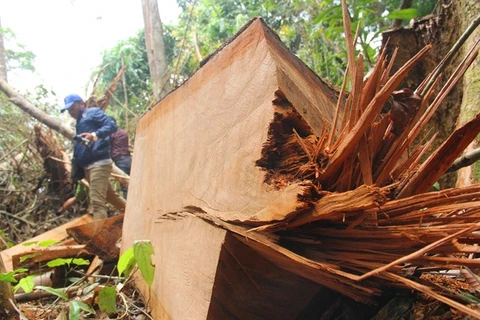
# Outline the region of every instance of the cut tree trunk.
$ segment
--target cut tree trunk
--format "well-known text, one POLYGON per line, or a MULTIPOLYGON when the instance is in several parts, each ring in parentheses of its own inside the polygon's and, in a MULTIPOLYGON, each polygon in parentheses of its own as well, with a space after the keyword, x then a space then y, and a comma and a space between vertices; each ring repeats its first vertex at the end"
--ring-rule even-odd
MULTIPOLYGON (((460 1, 440 0, 435 14, 414 21, 407 27, 395 28, 383 33, 383 43, 387 45, 388 51, 399 50, 393 66, 393 71, 395 71, 427 44, 432 44, 433 48, 426 58, 418 64, 414 72, 407 76, 402 85, 409 88, 416 88, 451 49, 460 36, 475 21, 479 22, 480 4, 475 0, 460 1)), ((439 146, 450 134, 454 129, 468 121, 479 112, 479 103, 477 98, 479 93, 478 86, 480 70, 480 64, 476 63, 466 72, 462 85, 456 86, 442 104, 429 123, 431 130, 438 133, 436 138, 431 147, 432 150, 439 146)), ((473 165, 461 169, 457 172, 447 174, 438 181, 441 189, 456 186, 464 186, 480 180, 479 170, 473 165)), ((474 45, 479 38, 480 28, 476 28, 473 34, 469 36, 462 48, 452 56, 451 60, 441 74, 440 83, 444 85, 458 63, 474 45)), ((477 148, 475 141, 465 152, 469 152, 477 148)))
MULTIPOLYGON (((224 315, 225 310, 240 318, 255 304, 260 311, 265 305, 265 312, 273 312, 273 304, 265 298, 258 302, 256 298, 271 275, 264 271, 282 272, 265 266, 265 262, 252 262, 252 271, 262 279, 256 281, 241 294, 235 292, 235 285, 247 282, 218 274, 224 263, 233 264, 231 268, 241 268, 242 262, 237 261, 223 262, 224 253, 235 257, 247 248, 230 238, 231 245, 227 245, 226 234, 192 218, 168 220, 170 215, 194 208, 229 221, 241 221, 254 225, 283 219, 289 214, 309 205, 296 199, 311 189, 298 181, 283 186, 296 173, 280 171, 267 173, 264 168, 277 160, 265 154, 264 147, 279 127, 287 134, 295 127, 302 138, 314 133, 320 136, 325 121, 334 121, 336 94, 286 48, 262 20, 255 20, 230 43, 219 51, 181 87, 167 96, 140 120, 137 129, 135 147, 137 156, 133 161, 129 194, 129 199, 135 199, 136 206, 127 206, 122 241, 124 250, 132 246, 135 240, 149 239, 155 248, 156 275, 151 298, 154 317, 167 314, 175 319, 206 318, 207 314, 224 315), (233 290, 229 295, 217 294, 215 290, 228 290, 233 290), (293 109, 292 104, 302 106, 299 110, 293 109), (149 187, 145 189, 145 181, 149 181, 149 187)), ((297 283, 286 281, 277 285, 278 296, 286 295, 297 300, 292 305, 274 302, 293 318, 320 288, 305 280, 297 283), (293 290, 305 290, 305 294, 292 294, 293 290)), ((273 149, 283 147, 275 144, 267 147, 273 149)))
MULTIPOLYGON (((472 116, 480 111, 480 101, 478 97, 480 96, 480 59, 478 59, 475 67, 468 70, 465 74, 462 86, 463 96, 462 102, 460 106, 459 125, 461 125, 469 120, 472 116)), ((462 1, 455 1, 451 3, 460 18, 460 29, 462 32, 468 28, 472 21, 476 21, 477 27, 480 20, 480 2, 475 0, 464 0, 462 1)), ((461 169, 458 173, 458 177, 457 186, 464 186, 480 182, 480 163, 474 163, 473 165, 461 169)), ((463 55, 476 45, 476 41, 480 40, 480 29, 478 26, 466 41, 465 45, 462 49, 461 54, 463 55)), ((480 147, 480 139, 478 138, 469 145, 466 152, 471 152, 480 147)))
MULTIPOLYGON (((155 277, 151 288, 147 288, 137 271, 136 281, 153 311, 154 318, 284 318, 295 318, 305 315, 315 291, 319 292, 312 301, 326 300, 331 291, 365 304, 375 304, 386 287, 415 290, 473 317, 480 318, 480 312, 454 300, 432 282, 422 281, 423 271, 480 266, 468 253, 478 252, 476 231, 480 229, 479 186, 429 193, 436 180, 446 172, 479 131, 480 114, 457 130, 433 153, 427 153, 434 137, 420 143, 415 142, 444 99, 478 55, 480 45, 472 49, 435 97, 431 88, 422 93, 423 85, 413 89, 398 87, 431 48, 430 44, 420 50, 393 74, 383 49, 372 72, 364 78, 363 58, 354 56, 353 34, 346 32, 351 93, 338 95, 291 53, 261 19, 254 19, 235 37, 219 50, 185 83, 162 100, 138 122, 135 146, 138 156, 133 160, 130 199, 135 199, 136 206, 127 206, 123 228, 122 251, 140 240, 149 240, 154 248, 155 277), (294 286, 288 279, 301 278, 294 286)), ((317 314, 333 319, 332 310, 319 303, 317 314)), ((351 30, 346 3, 342 0, 345 30, 351 30)))

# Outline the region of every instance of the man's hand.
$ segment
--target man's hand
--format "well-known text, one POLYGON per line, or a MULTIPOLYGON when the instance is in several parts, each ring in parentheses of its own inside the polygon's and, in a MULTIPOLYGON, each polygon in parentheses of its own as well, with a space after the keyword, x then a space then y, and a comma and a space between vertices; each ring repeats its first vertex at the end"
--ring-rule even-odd
POLYGON ((95 132, 91 133, 83 133, 79 135, 86 139, 87 139, 92 142, 96 141, 98 138, 95 133, 95 132))

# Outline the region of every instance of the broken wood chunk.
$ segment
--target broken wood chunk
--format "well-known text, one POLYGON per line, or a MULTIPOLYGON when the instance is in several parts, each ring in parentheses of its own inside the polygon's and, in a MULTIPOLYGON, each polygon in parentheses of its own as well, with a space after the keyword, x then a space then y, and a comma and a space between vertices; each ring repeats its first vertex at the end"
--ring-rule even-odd
POLYGON ((84 244, 86 250, 92 254, 100 257, 104 261, 110 261, 119 257, 119 249, 116 244, 122 236, 122 230, 124 215, 122 214, 107 218, 93 221, 89 223, 66 229, 67 233, 79 243, 84 244))
POLYGON ((8 249, 1 251, 0 255, 3 260, 7 272, 13 271, 12 257, 21 253, 29 250, 29 247, 24 245, 27 243, 32 243, 44 241, 49 240, 54 240, 61 241, 67 238, 68 236, 66 229, 72 227, 84 224, 93 221, 93 218, 89 215, 84 215, 79 218, 73 220, 65 224, 48 231, 20 244, 18 244, 8 249))
POLYGON ((12 258, 13 269, 22 268, 28 268, 38 263, 47 262, 59 258, 70 258, 85 257, 91 254, 85 249, 85 245, 71 245, 67 246, 53 246, 45 248, 37 248, 17 254, 13 255, 12 258))

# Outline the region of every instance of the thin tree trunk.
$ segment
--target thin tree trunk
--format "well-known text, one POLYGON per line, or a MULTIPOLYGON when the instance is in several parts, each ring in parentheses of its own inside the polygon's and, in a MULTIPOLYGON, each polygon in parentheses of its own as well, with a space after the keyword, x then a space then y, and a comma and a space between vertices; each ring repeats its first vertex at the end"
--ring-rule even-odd
POLYGON ((163 36, 163 28, 160 16, 157 0, 142 0, 142 4, 145 30, 145 40, 149 65, 153 86, 153 90, 156 100, 158 100, 166 94, 170 90, 169 83, 170 74, 169 73, 165 50, 165 46, 163 36))
POLYGON ((0 21, 0 79, 7 81, 7 72, 6 61, 4 44, 4 40, 3 33, 1 30, 1 19, 0 21))
POLYGON ((22 96, 12 87, 4 80, 0 78, 0 90, 4 92, 9 98, 11 102, 12 102, 25 112, 29 114, 36 119, 56 131, 63 135, 67 138, 71 140, 75 135, 74 131, 67 126, 60 120, 49 115, 37 108, 22 96))
MULTIPOLYGON (((128 115, 127 110, 129 110, 128 99, 127 85, 126 81, 125 72, 123 72, 122 75, 122 83, 124 95, 125 121, 125 128, 128 128, 128 115)), ((124 66, 124 61, 123 56, 121 60, 122 65, 122 69, 124 66)))
POLYGON ((196 26, 195 29, 193 33, 193 41, 195 49, 195 53, 197 58, 200 64, 202 62, 203 58, 202 54, 201 53, 200 48, 198 44, 198 40, 196 26))

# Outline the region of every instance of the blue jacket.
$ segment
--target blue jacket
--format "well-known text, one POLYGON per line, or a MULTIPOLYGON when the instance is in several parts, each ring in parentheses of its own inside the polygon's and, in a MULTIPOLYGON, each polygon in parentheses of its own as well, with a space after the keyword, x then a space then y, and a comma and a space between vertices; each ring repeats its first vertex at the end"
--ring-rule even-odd
POLYGON ((74 157, 77 165, 83 168, 97 161, 111 158, 110 157, 110 135, 117 130, 117 126, 114 120, 103 112, 103 110, 97 107, 92 107, 87 109, 81 110, 76 125, 76 134, 87 133, 85 132, 91 133, 95 132, 99 140, 92 142, 89 146, 85 146, 78 142, 74 141, 74 157))

